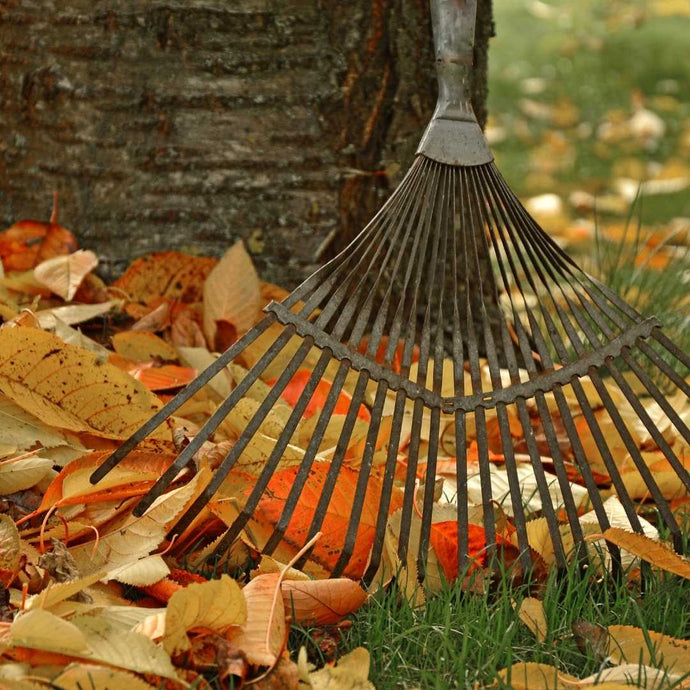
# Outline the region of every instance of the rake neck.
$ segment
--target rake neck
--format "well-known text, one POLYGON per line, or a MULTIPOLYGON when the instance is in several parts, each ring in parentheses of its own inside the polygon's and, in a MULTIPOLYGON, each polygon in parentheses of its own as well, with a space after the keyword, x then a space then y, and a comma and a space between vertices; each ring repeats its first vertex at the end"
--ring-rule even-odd
POLYGON ((474 46, 477 0, 431 0, 431 14, 439 92, 436 109, 419 145, 417 152, 444 164, 459 166, 481 165, 492 161, 493 157, 472 109, 470 95, 474 46))

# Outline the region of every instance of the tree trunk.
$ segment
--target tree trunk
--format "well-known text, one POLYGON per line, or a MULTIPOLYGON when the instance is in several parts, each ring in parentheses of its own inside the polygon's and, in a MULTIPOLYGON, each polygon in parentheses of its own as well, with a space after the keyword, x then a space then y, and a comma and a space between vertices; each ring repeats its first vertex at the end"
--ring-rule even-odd
MULTIPOLYGON (((243 237, 264 278, 291 288, 359 231, 389 194, 411 160, 420 135, 434 106, 435 88, 427 0, 148 0, 0 0, 0 125, 3 131, 0 165, 0 222, 6 226, 22 218, 47 218, 53 187, 60 191, 60 221, 101 256, 101 272, 112 278, 141 253, 171 249, 218 255, 237 238, 243 237)), ((482 123, 486 116, 486 47, 492 31, 490 0, 480 0, 475 107, 482 123)))

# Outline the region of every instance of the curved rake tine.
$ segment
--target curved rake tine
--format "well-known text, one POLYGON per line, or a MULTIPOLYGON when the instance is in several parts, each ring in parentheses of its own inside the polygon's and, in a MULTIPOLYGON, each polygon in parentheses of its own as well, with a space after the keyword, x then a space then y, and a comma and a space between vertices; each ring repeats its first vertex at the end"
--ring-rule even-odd
POLYGON ((90 477, 90 483, 95 484, 108 474, 111 470, 145 438, 157 428, 215 376, 227 366, 237 355, 270 327, 275 322, 276 318, 273 314, 269 314, 258 324, 244 335, 227 350, 223 353, 170 401, 166 404, 104 461, 102 465, 94 471, 90 477))

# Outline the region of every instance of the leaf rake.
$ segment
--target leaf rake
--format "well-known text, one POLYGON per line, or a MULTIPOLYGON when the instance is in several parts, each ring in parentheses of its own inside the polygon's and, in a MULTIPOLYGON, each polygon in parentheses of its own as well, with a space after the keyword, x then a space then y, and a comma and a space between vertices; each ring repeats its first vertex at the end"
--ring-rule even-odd
MULTIPOLYGON (((479 475, 481 514, 488 556, 496 555, 497 527, 490 450, 503 453, 520 561, 527 569, 532 559, 518 463, 530 466, 558 567, 564 567, 573 543, 583 559, 585 538, 570 480, 576 473, 603 532, 611 525, 590 460, 606 473, 633 531, 643 531, 628 479, 633 473, 655 505, 677 551, 683 548, 683 532, 641 449, 641 437, 663 457, 686 492, 690 489, 687 461, 690 430, 667 396, 690 396, 687 374, 690 358, 663 334, 656 318, 644 318, 611 290, 582 271, 527 213, 496 167, 468 99, 477 0, 431 0, 439 90, 438 104, 409 171, 389 200, 350 245, 282 301, 265 306, 266 315, 114 452, 90 479, 97 482, 232 361, 258 349, 253 365, 138 505, 134 513, 141 516, 189 463, 252 387, 270 379, 270 369, 280 372, 203 491, 178 521, 174 531, 183 532, 217 492, 306 362, 311 371, 239 513, 215 548, 219 554, 229 549, 255 513, 322 379, 331 381, 327 396, 321 400, 280 517, 262 549, 271 554, 289 529, 302 493, 316 463, 323 463, 322 446, 345 390, 350 402, 328 464, 310 524, 301 531, 303 545, 321 530, 364 402, 371 413, 344 535, 331 576, 342 574, 352 557, 372 471, 380 483, 373 543, 363 580, 372 580, 382 560, 393 492, 403 492, 397 552, 404 563, 413 547, 421 579, 428 556, 435 501, 435 481, 439 459, 454 458, 458 489, 454 499, 459 569, 467 567, 470 508, 466 487, 471 474, 479 475), (397 450, 407 441, 407 461, 401 478, 397 450), (411 523, 420 515, 419 537, 410 547, 411 523), (380 432, 388 434, 384 458, 376 444, 380 432), (469 460, 469 438, 476 439, 477 463, 469 460), (627 453, 627 475, 615 457, 627 453), (417 477, 424 464, 429 480, 420 485, 417 477), (549 457, 553 469, 547 473, 542 456, 549 457), (382 418, 393 415, 389 427, 382 429, 382 418), (443 358, 452 362, 444 377, 443 358)), ((620 561, 615 545, 608 545, 615 566, 620 561)))

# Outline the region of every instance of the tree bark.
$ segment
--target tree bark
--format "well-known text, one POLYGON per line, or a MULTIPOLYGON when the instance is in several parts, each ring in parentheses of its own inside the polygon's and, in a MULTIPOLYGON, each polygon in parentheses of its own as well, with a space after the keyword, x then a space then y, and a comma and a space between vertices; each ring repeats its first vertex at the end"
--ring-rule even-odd
MULTIPOLYGON (((61 223, 75 232, 83 246, 95 249, 101 257, 101 273, 117 276, 133 258, 146 252, 173 249, 218 255, 239 237, 244 239, 264 278, 292 288, 359 231, 390 193, 408 165, 435 103, 435 85, 427 0, 65 0, 0 0, 0 127, 2 134, 0 165, 0 221, 5 227, 22 218, 47 218, 53 188, 60 190, 61 223)), ((490 0, 480 0, 474 106, 482 123, 486 116, 486 49, 492 30, 490 0)))

